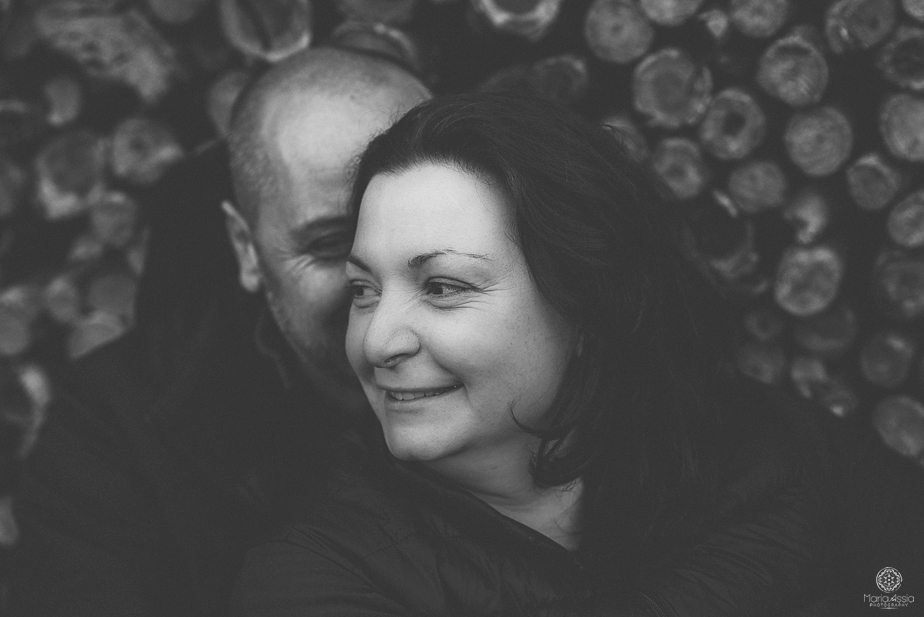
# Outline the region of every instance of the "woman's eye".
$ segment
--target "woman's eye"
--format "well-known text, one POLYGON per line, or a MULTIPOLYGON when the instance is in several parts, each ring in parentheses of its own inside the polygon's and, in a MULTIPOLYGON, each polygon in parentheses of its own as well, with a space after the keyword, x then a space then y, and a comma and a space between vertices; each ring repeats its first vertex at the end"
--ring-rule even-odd
POLYGON ((374 301, 377 296, 375 290, 367 284, 363 283, 351 282, 350 287, 354 305, 358 307, 364 307, 368 306, 374 301))
POLYGON ((464 286, 443 281, 429 281, 424 285, 426 293, 432 296, 443 297, 451 296, 468 291, 469 291, 469 288, 464 286))

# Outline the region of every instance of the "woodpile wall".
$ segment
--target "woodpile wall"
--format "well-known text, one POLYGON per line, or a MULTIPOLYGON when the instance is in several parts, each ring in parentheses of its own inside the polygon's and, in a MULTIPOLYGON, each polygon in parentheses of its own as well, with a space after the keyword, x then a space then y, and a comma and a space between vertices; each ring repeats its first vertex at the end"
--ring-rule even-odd
MULTIPOLYGON (((84 354, 131 327, 134 294, 145 259, 145 226, 151 189, 170 167, 225 133, 232 101, 254 71, 308 45, 334 44, 389 55, 421 74, 436 93, 507 86, 554 98, 611 127, 661 176, 690 223, 689 250, 740 308, 739 369, 766 382, 787 385, 849 421, 869 424, 897 451, 924 463, 924 358, 921 335, 924 296, 924 0, 36 0, 3 4, 0 81, 0 421, 15 452, 0 456, 4 469, 26 455, 53 389, 47 369, 84 354)), ((0 545, 12 540, 4 505, 0 497, 0 545)))

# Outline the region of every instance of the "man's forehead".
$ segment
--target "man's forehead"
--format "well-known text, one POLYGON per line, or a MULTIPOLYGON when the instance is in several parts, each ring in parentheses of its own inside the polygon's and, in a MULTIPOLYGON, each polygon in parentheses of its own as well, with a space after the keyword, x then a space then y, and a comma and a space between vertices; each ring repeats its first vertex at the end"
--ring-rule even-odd
POLYGON ((304 165, 320 168, 330 168, 341 167, 356 158, 375 135, 384 130, 395 120, 399 112, 373 100, 360 101, 349 95, 318 95, 287 96, 271 104, 264 127, 264 134, 271 153, 289 164, 304 165))

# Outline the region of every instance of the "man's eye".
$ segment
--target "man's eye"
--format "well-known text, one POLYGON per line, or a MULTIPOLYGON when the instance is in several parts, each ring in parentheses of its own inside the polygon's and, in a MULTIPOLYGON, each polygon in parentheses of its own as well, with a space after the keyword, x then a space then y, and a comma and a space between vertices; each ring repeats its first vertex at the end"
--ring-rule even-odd
POLYGON ((336 234, 316 239, 310 243, 306 249, 306 252, 316 257, 323 259, 336 259, 345 258, 351 250, 353 237, 348 234, 336 234))

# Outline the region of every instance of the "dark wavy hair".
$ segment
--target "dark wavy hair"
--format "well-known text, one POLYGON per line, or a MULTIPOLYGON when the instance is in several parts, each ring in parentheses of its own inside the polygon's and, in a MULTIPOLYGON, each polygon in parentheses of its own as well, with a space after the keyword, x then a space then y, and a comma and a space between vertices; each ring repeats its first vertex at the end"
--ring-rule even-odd
POLYGON ((703 501, 710 493, 709 456, 721 422, 714 392, 728 374, 731 340, 727 307, 678 247, 678 219, 666 204, 659 184, 645 167, 633 161, 612 133, 551 102, 509 93, 468 93, 434 99, 415 108, 369 145, 356 171, 352 204, 356 214, 371 177, 428 163, 449 164, 486 180, 502 192, 514 214, 515 237, 541 294, 583 335, 583 352, 570 361, 547 427, 523 427, 542 438, 531 472, 539 485, 561 485, 581 476, 585 483, 585 513, 585 532, 595 517, 607 528, 623 523, 627 534, 649 534, 660 522, 675 521, 692 501, 703 501))

